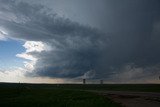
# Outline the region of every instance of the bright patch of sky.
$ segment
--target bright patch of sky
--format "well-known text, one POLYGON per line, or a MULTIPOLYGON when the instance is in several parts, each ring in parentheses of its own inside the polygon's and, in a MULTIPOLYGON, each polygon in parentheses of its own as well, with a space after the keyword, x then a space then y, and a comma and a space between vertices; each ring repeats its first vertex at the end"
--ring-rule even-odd
POLYGON ((21 41, 22 42, 13 40, 8 40, 6 41, 0 41, 0 69, 6 69, 16 67, 22 67, 23 65, 23 61, 25 60, 17 57, 16 58, 16 54, 20 53, 26 50, 24 48, 22 45, 25 44, 21 41))

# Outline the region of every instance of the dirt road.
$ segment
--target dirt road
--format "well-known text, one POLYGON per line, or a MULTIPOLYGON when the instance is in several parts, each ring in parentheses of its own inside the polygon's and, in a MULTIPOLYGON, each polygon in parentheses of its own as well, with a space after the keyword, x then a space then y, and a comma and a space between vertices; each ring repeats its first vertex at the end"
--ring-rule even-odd
POLYGON ((99 93, 99 94, 111 99, 116 102, 120 103, 122 106, 127 107, 160 107, 160 93, 146 92, 134 92, 118 91, 102 91, 97 93, 99 93))

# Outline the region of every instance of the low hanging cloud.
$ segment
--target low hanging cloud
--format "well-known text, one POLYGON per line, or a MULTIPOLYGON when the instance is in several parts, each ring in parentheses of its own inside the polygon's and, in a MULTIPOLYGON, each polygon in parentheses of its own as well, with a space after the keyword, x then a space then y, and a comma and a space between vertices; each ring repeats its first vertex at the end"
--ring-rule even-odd
POLYGON ((42 5, 38 5, 21 2, 14 0, 0 0, 0 39, 9 38, 25 41, 24 47, 26 50, 25 52, 17 54, 16 56, 28 60, 24 62, 25 67, 27 71, 25 75, 31 77, 48 77, 52 78, 56 77, 61 78, 80 78, 78 77, 87 78, 105 78, 103 79, 112 78, 118 78, 122 80, 123 76, 132 75, 125 79, 136 79, 135 75, 140 74, 140 75, 144 74, 141 78, 147 77, 154 75, 158 75, 160 72, 158 69, 154 74, 154 66, 159 69, 159 62, 160 58, 159 56, 160 50, 159 52, 160 47, 154 43, 160 43, 160 41, 154 38, 159 34, 159 26, 155 24, 154 30, 151 30, 149 37, 154 37, 151 39, 146 39, 146 41, 142 41, 142 37, 145 37, 145 34, 139 34, 135 33, 131 34, 127 32, 124 32, 116 34, 107 34, 95 28, 89 26, 85 26, 66 18, 60 17, 55 13, 53 13, 48 9, 42 5), (132 63, 138 67, 131 69, 124 68, 129 64, 127 63, 132 63), (3 32, 7 32, 4 34, 3 32))
POLYGON ((130 63, 132 64, 126 64, 126 65, 121 67, 120 69, 116 69, 115 70, 116 73, 112 75, 110 75, 110 78, 109 76, 108 81, 118 83, 116 82, 123 83, 159 83, 159 78, 157 77, 160 73, 160 64, 155 65, 153 66, 141 67, 134 65, 136 64, 130 63), (117 70, 119 71, 117 72, 116 70, 117 70))

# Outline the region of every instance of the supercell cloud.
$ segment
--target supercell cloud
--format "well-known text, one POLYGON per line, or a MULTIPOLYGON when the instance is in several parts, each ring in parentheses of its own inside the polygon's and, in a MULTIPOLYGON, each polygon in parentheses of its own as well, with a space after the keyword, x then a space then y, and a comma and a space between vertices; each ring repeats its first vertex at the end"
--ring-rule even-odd
MULTIPOLYGON (((101 78, 105 79, 109 81, 121 82, 128 81, 137 82, 133 80, 140 80, 148 82, 147 79, 152 80, 157 77, 155 76, 160 74, 160 31, 160 16, 158 7, 154 6, 156 3, 160 3, 156 1, 152 2, 146 1, 143 6, 141 2, 136 1, 132 3, 138 5, 130 7, 128 11, 124 9, 119 6, 115 7, 115 11, 113 11, 113 16, 115 16, 115 21, 117 26, 111 32, 98 29, 94 27, 88 25, 84 25, 78 22, 72 21, 72 19, 61 17, 57 13, 46 7, 42 5, 17 1, 15 0, 0 0, 0 40, 4 40, 8 38, 26 42, 23 46, 26 50, 25 52, 17 54, 16 56, 27 60, 24 62, 25 68, 27 71, 25 76, 34 77, 66 78, 88 78, 97 79, 101 78), (119 7, 121 12, 123 14, 118 14, 119 7), (115 12, 117 12, 119 19, 116 17, 115 12), (134 9, 138 7, 139 11, 134 9), (125 15, 130 15, 134 17, 131 17, 125 15), (124 21, 125 17, 127 21, 124 21), (117 30, 118 26, 120 28, 117 30)), ((111 6, 115 3, 111 2, 111 6)), ((122 4, 127 6, 130 4, 122 4)), ((127 1, 124 3, 128 3, 127 1)))

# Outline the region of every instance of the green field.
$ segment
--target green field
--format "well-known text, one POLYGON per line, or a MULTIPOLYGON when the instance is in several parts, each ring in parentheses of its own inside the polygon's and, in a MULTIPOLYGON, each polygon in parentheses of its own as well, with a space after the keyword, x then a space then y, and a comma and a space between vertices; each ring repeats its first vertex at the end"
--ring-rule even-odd
POLYGON ((1 83, 0 86, 0 107, 50 107, 120 107, 120 105, 108 99, 103 96, 98 95, 97 93, 90 92, 87 90, 92 90, 101 91, 105 90, 112 91, 131 91, 156 92, 160 92, 160 85, 156 84, 102 84, 104 85, 96 84, 84 84, 86 85, 80 84, 17 84, 1 83))
POLYGON ((120 107, 120 105, 106 98, 95 93, 82 91, 78 90, 73 90, 65 88, 57 88, 57 86, 53 85, 40 85, 22 84, 1 84, 0 87, 0 107, 120 107))

